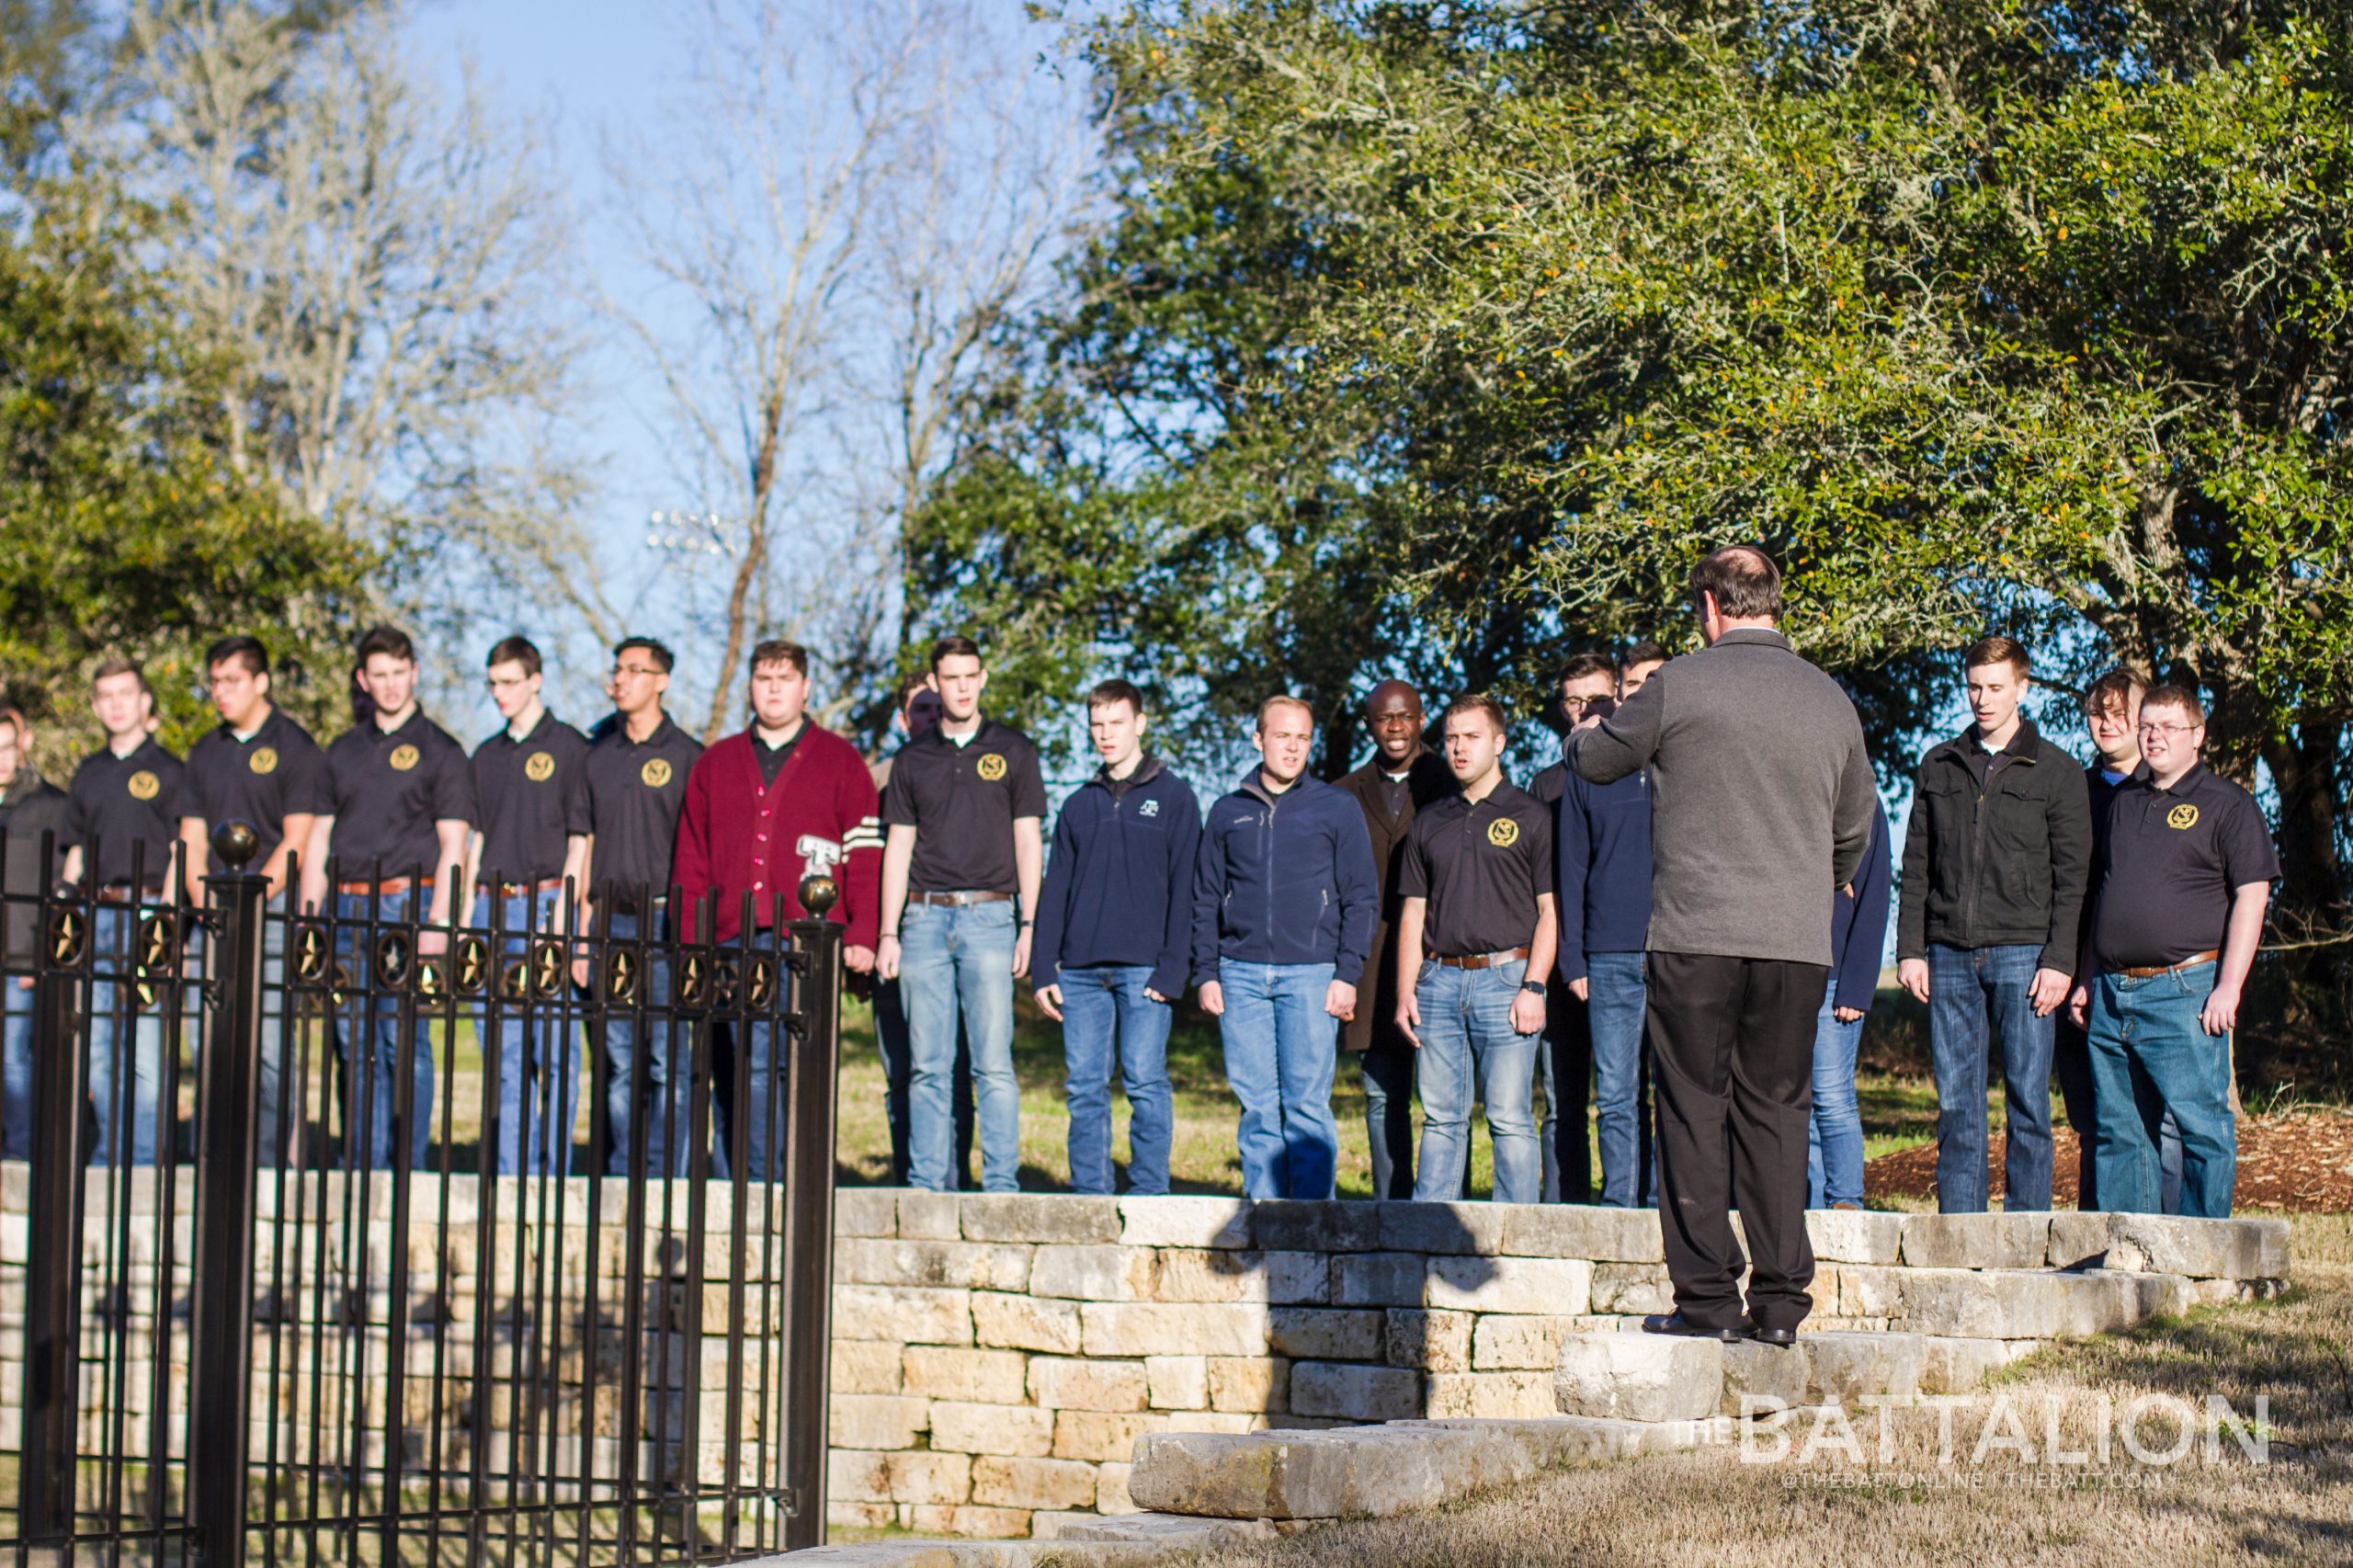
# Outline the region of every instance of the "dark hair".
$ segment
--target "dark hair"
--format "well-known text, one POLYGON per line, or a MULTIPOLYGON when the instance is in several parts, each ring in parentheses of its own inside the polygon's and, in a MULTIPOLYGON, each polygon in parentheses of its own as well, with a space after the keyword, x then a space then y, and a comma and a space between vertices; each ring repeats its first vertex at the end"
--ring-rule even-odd
POLYGON ((1702 559, 1694 568, 1689 580, 1689 597, 1696 606, 1703 594, 1714 597, 1720 613, 1731 619, 1779 619, 1783 609, 1781 574, 1770 556, 1759 545, 1737 544, 1718 549, 1702 559))
POLYGON ((267 647, 256 638, 247 635, 233 635, 215 641, 206 652, 204 663, 208 672, 233 660, 241 661, 250 675, 266 676, 271 669, 267 647))
POLYGON ((0 704, 0 728, 14 729, 19 748, 25 747, 28 732, 28 722, 22 710, 13 705, 0 704))
POLYGON ((1086 700, 1089 709, 1125 701, 1139 717, 1143 713, 1143 695, 1132 683, 1121 678, 1111 678, 1099 683, 1089 691, 1086 700))
POLYGON ((2109 670, 2097 676, 2084 692, 2081 708, 2086 717, 2097 716, 2117 706, 2130 710, 2134 694, 2146 692, 2148 686, 2146 678, 2131 668, 2120 666, 2109 670))
POLYGON ((895 689, 894 710, 904 712, 920 691, 930 689, 930 678, 926 674, 915 673, 902 677, 895 689))
POLYGON ((1460 696, 1449 702, 1441 717, 1441 728, 1455 716, 1476 712, 1485 715, 1499 735, 1508 735, 1508 724, 1502 705, 1492 697, 1483 693, 1472 693, 1460 696))
POLYGON ((661 672, 666 675, 672 672, 675 666, 675 655, 666 645, 653 638, 631 635, 613 646, 612 655, 617 660, 629 650, 641 650, 647 653, 661 672))
POLYGON ((809 674, 809 656, 806 649, 797 642, 782 639, 768 639, 761 642, 753 649, 750 660, 750 672, 756 676, 762 667, 779 664, 788 665, 805 679, 809 674))
POLYGON ((2202 703, 2193 689, 2186 686, 2166 683, 2148 687, 2143 697, 2142 710, 2143 716, 2153 707, 2179 707, 2194 725, 2203 725, 2207 720, 2207 714, 2202 703))
POLYGON ((2007 663, 2020 679, 2028 678, 2031 671, 2029 653, 2022 644, 2008 636, 1996 634, 1984 637, 1971 644, 1962 653, 1962 670, 2007 663))
POLYGON ((1295 707, 1308 714, 1311 729, 1314 724, 1313 710, 1304 699, 1286 693, 1279 693, 1264 699, 1256 710, 1256 732, 1261 734, 1266 733, 1267 714, 1278 707, 1295 707))
POLYGON ((1599 676, 1609 677, 1614 683, 1618 674, 1618 664, 1607 655, 1593 652, 1583 652, 1573 655, 1561 665, 1555 682, 1556 687, 1565 687, 1571 681, 1599 676))
POLYGON ((355 667, 363 667, 370 657, 380 653, 404 662, 415 663, 416 657, 415 646, 407 632, 390 625, 381 624, 369 630, 358 641, 355 650, 355 667))
POLYGON ((1649 663, 1665 663, 1673 657, 1668 650, 1656 642, 1645 640, 1635 642, 1619 663, 1621 671, 1635 665, 1649 663))
POLYGON ((141 665, 137 661, 125 657, 114 657, 105 661, 97 667, 91 677, 93 687, 101 680, 126 674, 135 676, 140 692, 152 698, 153 693, 141 665))
POLYGON ((952 634, 939 638, 933 646, 927 667, 936 673, 943 659, 951 656, 969 656, 978 659, 982 657, 980 647, 972 638, 961 634, 952 634))
POLYGON ((517 663, 523 666, 527 677, 542 674, 542 660, 540 651, 532 642, 519 635, 511 635, 495 643, 485 659, 486 667, 506 663, 517 663))

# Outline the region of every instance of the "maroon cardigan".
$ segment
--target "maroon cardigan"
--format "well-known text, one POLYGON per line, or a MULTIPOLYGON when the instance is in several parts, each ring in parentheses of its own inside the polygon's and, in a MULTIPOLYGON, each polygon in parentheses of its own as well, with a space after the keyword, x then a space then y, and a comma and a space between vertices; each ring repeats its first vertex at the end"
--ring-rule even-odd
POLYGON ((805 846, 822 845, 836 850, 834 872, 842 892, 827 917, 847 926, 847 945, 873 949, 878 941, 881 838, 877 792, 861 755, 844 738, 810 722, 773 784, 764 787, 750 730, 724 738, 703 752, 690 771, 678 825, 673 874, 684 904, 678 915, 683 940, 698 940, 697 925, 705 895, 716 895, 715 936, 722 942, 738 936, 743 894, 752 894, 755 925, 765 929, 774 922, 779 899, 783 919, 806 918, 797 894, 807 858, 805 846))

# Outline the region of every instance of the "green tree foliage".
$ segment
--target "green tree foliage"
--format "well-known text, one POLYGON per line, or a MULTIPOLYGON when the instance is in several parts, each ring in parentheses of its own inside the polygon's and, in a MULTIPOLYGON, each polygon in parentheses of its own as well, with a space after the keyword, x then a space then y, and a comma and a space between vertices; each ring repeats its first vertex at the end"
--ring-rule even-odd
POLYGON ((166 740, 182 746, 211 721, 204 699, 201 650, 218 636, 245 630, 270 642, 284 666, 279 689, 296 709, 331 707, 342 699, 341 660, 334 646, 367 562, 346 539, 285 507, 267 487, 239 480, 226 464, 209 368, 182 355, 145 279, 126 263, 130 237, 94 192, 47 187, 38 217, 22 233, 0 238, 0 689, 42 722, 46 767, 62 773, 77 740, 88 738, 82 685, 94 664, 114 653, 142 658, 157 691, 166 740), (324 676, 303 687, 304 669, 324 676))
MULTIPOLYGON (((2353 483, 2345 438, 2353 377, 2353 23, 2338 6, 2137 0, 2095 8, 2008 0, 1449 6, 1245 0, 1137 6, 1079 34, 1108 85, 1120 214, 1074 274, 1078 303, 1049 324, 997 444, 945 492, 913 589, 1073 665, 1130 644, 1230 704, 1275 674, 1313 673, 1325 708, 1392 658, 1438 682, 1529 687, 1559 641, 1680 625, 1680 585, 1697 554, 1728 540, 1762 539, 1790 571, 1792 631, 1811 653, 1855 680, 1888 771, 1898 771, 1953 649, 1989 629, 2028 637, 2062 687, 2119 659, 2204 691, 2217 766, 2279 790, 2285 933, 2343 928, 2345 728, 2353 708, 2353 483), (1254 647, 1266 654, 1222 687, 1208 671, 1254 647)), ((2343 991, 2338 949, 2314 948, 2291 966, 2308 987, 2343 991)))

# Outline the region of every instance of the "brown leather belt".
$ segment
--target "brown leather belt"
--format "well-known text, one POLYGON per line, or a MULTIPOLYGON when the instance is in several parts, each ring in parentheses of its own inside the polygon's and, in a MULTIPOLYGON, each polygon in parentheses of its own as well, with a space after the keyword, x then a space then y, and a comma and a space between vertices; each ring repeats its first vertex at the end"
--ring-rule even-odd
POLYGON ((339 894, 359 896, 374 893, 392 896, 408 892, 415 888, 420 891, 430 890, 434 883, 433 878, 415 879, 404 877, 377 882, 364 881, 336 882, 335 891, 339 894))
POLYGON ((560 875, 533 882, 496 882, 478 881, 477 889, 501 898, 517 897, 559 891, 564 886, 564 877, 560 875))
POLYGON ((128 883, 113 883, 100 886, 93 891, 97 901, 113 903, 125 903, 157 901, 162 898, 163 889, 159 883, 142 889, 128 883))
POLYGON ((913 892, 909 894, 910 902, 934 907, 960 907, 1006 901, 1013 898, 1013 894, 1002 892, 959 891, 934 892, 913 892))
POLYGON ((1455 957, 1437 956, 1434 960, 1441 966, 1464 970, 1484 970, 1513 961, 1523 960, 1529 957, 1531 949, 1524 946, 1507 950, 1455 957))
POLYGON ((2218 960, 2221 955, 2219 949, 2209 949, 2193 955, 2175 964, 2169 965, 2122 968, 2108 971, 2127 978, 2140 980, 2150 979, 2198 965, 2218 960))

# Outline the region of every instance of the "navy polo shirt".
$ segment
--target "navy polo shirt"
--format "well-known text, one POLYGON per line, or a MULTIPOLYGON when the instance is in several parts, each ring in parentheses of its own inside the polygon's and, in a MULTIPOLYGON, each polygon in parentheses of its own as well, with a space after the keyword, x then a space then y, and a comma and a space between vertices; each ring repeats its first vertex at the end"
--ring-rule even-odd
POLYGON ((2105 875, 2097 880, 2100 893, 2092 938, 2101 971, 2170 966, 2223 945, 2235 888, 2278 878, 2280 865, 2259 808, 2246 790, 2209 771, 2200 762, 2167 789, 2144 777, 2120 786, 2109 804, 2105 875))
POLYGON ((170 858, 177 841, 180 816, 184 815, 186 766, 149 736, 125 756, 105 747, 86 757, 77 768, 68 790, 71 841, 85 846, 84 881, 97 885, 127 884, 136 878, 145 887, 161 887, 168 880, 170 858))
POLYGON ((881 811, 884 826, 913 825, 918 830, 909 877, 909 892, 1018 892, 1011 827, 1017 817, 1043 818, 1047 806, 1037 750, 1023 733, 992 719, 984 719, 973 735, 961 745, 938 730, 909 741, 896 753, 881 811))
POLYGON ((1399 896, 1428 900, 1422 936, 1427 950, 1438 957, 1464 957, 1529 947, 1539 925, 1538 899, 1554 892, 1552 812, 1530 793, 1501 781, 1489 794, 1475 802, 1459 793, 1418 811, 1410 829, 1399 873, 1399 896))
POLYGON ((483 836, 480 873, 483 882, 535 883, 563 875, 568 836, 592 831, 585 763, 589 743, 578 732, 544 710, 531 730, 519 741, 505 727, 480 743, 472 762, 479 814, 475 821, 483 836))
POLYGON ((240 739, 225 722, 199 738, 187 760, 188 788, 183 813, 204 823, 209 831, 234 821, 253 827, 259 844, 248 869, 258 872, 282 843, 285 818, 292 814, 324 815, 331 807, 324 753, 305 729, 275 706, 252 735, 240 739))
POLYGON ((438 820, 477 821, 472 773, 460 743, 416 710, 398 727, 387 733, 371 720, 346 731, 326 748, 334 822, 330 846, 339 881, 358 881, 380 875, 388 881, 420 873, 430 879, 439 874, 439 847, 434 826, 438 820))
POLYGON ((648 897, 665 897, 672 880, 673 852, 689 771, 704 747, 665 715, 643 743, 631 740, 624 722, 602 729, 589 746, 583 763, 593 845, 590 876, 597 885, 616 889, 616 895, 633 903, 642 888, 648 897))

